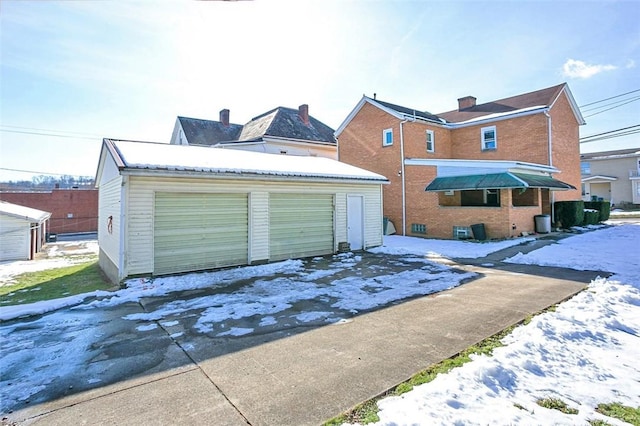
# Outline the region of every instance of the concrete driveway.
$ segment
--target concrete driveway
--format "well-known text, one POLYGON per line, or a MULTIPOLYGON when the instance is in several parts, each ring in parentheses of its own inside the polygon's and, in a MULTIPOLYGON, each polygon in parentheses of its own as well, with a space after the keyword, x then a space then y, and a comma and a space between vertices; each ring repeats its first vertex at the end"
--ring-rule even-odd
MULTIPOLYGON (((272 274, 255 276, 261 269, 244 269, 246 278, 234 280, 224 270, 209 278, 213 285, 158 296, 129 298, 124 293, 40 316, 6 322, 0 328, 2 343, 0 350, 2 407, 6 422, 23 422, 27 424, 95 424, 99 423, 158 424, 178 423, 203 424, 301 425, 319 423, 403 381, 417 371, 454 354, 476 342, 582 289, 597 274, 564 270, 555 278, 477 266, 449 268, 414 256, 395 256, 364 253, 360 255, 347 254, 286 263, 272 274)), ((138 283, 143 287, 162 286, 164 278, 138 283)))
POLYGON ((129 281, 130 289, 86 301, 81 304, 44 315, 9 321, 0 326, 2 377, 0 381, 1 409, 5 413, 144 376, 151 376, 216 358, 324 326, 351 321, 354 316, 380 309, 416 297, 454 287, 473 277, 472 273, 445 267, 414 256, 391 256, 369 253, 347 254, 199 274, 129 281), (186 286, 189 290, 164 292, 161 288, 182 288, 186 286))

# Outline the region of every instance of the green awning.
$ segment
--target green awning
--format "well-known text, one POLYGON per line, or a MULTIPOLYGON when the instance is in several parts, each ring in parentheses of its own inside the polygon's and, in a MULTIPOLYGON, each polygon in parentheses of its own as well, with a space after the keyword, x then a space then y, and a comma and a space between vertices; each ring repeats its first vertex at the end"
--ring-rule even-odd
POLYGON ((548 176, 507 172, 487 174, 440 177, 433 180, 424 190, 431 192, 459 190, 467 190, 513 188, 545 188, 553 190, 562 190, 577 189, 573 186, 548 176))

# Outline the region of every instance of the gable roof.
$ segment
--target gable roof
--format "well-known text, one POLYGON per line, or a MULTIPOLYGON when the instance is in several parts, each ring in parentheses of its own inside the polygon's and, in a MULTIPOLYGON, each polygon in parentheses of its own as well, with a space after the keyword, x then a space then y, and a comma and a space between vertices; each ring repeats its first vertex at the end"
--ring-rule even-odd
POLYGON ((212 145, 223 141, 236 140, 242 131, 243 126, 238 124, 230 124, 226 127, 222 122, 216 121, 199 119, 179 116, 178 118, 186 138, 189 144, 198 145, 212 145))
POLYGON ((280 106, 269 111, 254 118, 244 126, 238 140, 241 141, 251 141, 266 137, 270 137, 285 138, 333 144, 336 144, 334 130, 311 116, 309 116, 309 123, 305 124, 299 116, 299 110, 280 106))
POLYGON ((518 114, 530 114, 539 113, 552 107, 562 93, 567 96, 575 117, 579 124, 586 124, 566 82, 558 85, 543 89, 466 108, 461 111, 457 110, 435 114, 424 111, 420 111, 373 99, 363 96, 354 108, 335 132, 338 137, 366 102, 402 120, 413 119, 430 122, 450 128, 454 128, 474 124, 484 120, 491 121, 506 118, 518 114))
POLYGON ((450 123, 454 123, 458 124, 470 121, 474 121, 484 118, 496 118, 521 112, 530 111, 541 109, 551 108, 555 102, 562 93, 566 94, 579 124, 585 124, 584 120, 566 82, 558 85, 543 89, 498 100, 472 106, 472 107, 440 113, 437 115, 450 123))
POLYGON ((335 132, 337 138, 360 110, 367 103, 392 115, 401 120, 412 119, 431 122, 435 124, 443 125, 445 121, 439 117, 428 112, 401 106, 387 102, 373 99, 363 95, 358 103, 349 114, 335 132))
MULTIPOLYGON (((365 183, 387 183, 388 181, 384 176, 324 157, 294 156, 262 153, 250 151, 222 149, 213 147, 190 146, 160 143, 104 139, 102 148, 110 153, 120 171, 149 175, 160 174, 183 175, 198 175, 209 178, 221 177, 265 179, 270 177, 299 178, 314 180, 356 180, 365 183)), ((101 154, 98 175, 104 164, 104 160, 101 154)))
POLYGON ((52 213, 43 211, 36 209, 3 201, 0 201, 0 214, 2 214, 16 218, 21 219, 32 222, 41 222, 49 218, 52 213))
POLYGON ((580 154, 581 160, 609 159, 616 158, 622 158, 629 157, 640 156, 640 147, 636 148, 633 148, 617 150, 596 152, 590 153, 580 154))
POLYGON ((254 118, 244 125, 232 124, 225 126, 220 122, 216 121, 179 117, 186 139, 190 145, 205 145, 212 146, 220 143, 227 144, 242 142, 258 141, 269 137, 290 139, 336 145, 334 130, 313 117, 309 115, 309 123, 305 124, 299 116, 299 110, 285 107, 277 107, 254 118))

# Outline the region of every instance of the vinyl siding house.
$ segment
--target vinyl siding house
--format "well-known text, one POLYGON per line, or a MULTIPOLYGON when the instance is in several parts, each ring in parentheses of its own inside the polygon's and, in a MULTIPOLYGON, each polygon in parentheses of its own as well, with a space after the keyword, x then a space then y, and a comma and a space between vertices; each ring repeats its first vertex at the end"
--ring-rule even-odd
POLYGON ((618 206, 640 205, 640 147, 620 150, 590 153, 581 155, 582 189, 582 200, 587 201, 602 199, 618 206))
POLYGON ((351 250, 382 245, 382 185, 388 182, 383 176, 327 158, 315 157, 299 157, 198 146, 189 146, 104 139, 96 177, 96 184, 99 189, 99 221, 98 230, 100 266, 114 283, 133 275, 161 275, 335 253, 349 242, 351 250))
POLYGON ((45 240, 45 236, 47 232, 47 223, 51 215, 51 213, 11 203, 4 201, 0 201, 0 261, 27 260, 32 260, 36 253, 40 252, 45 240))
POLYGON ((253 118, 247 123, 243 125, 230 123, 230 112, 227 108, 220 111, 220 120, 216 121, 182 117, 177 117, 170 143, 181 145, 195 145, 278 154, 305 156, 317 156, 337 159, 337 147, 334 130, 313 117, 309 115, 309 105, 303 104, 297 109, 278 107, 253 118))
POLYGON ((507 238, 536 230, 535 216, 552 213, 553 201, 581 199, 577 189, 580 184, 579 127, 584 121, 567 84, 561 84, 549 88, 481 104, 472 95, 458 99, 458 110, 435 114, 363 96, 336 132, 339 150, 339 160, 387 176, 391 183, 383 188, 384 215, 392 221, 399 234, 440 238, 467 238, 471 236, 471 225, 482 224, 488 238, 507 238))

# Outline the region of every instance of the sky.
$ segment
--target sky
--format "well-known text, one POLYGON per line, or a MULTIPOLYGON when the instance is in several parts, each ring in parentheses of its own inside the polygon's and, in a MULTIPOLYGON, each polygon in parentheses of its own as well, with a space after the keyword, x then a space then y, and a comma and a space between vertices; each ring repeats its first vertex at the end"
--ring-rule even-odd
MULTIPOLYGON (((457 109, 457 99, 470 94, 483 103, 567 82, 579 106, 617 97, 582 109, 588 125, 580 127, 582 137, 640 124, 640 22, 640 3, 636 1, 434 1, 317 0, 195 1, 26 1, 6 0, 0 10, 0 181, 32 178, 33 173, 14 172, 3 169, 29 170, 41 174, 95 175, 102 137, 168 143, 177 116, 219 120, 219 110, 230 108, 231 122, 242 124, 279 105, 294 108, 307 103, 311 115, 336 130, 364 94, 407 107, 437 113, 457 109)), ((584 152, 640 147, 640 137, 636 134, 581 145, 584 152)))
MULTIPOLYGON (((461 272, 429 259, 482 257, 507 247, 532 241, 530 237, 483 243, 395 236, 384 237, 384 246, 369 250, 391 261, 377 263, 375 270, 358 253, 342 253, 328 258, 329 265, 322 264, 323 258, 296 260, 150 279, 138 278, 127 280, 125 288, 112 292, 100 291, 25 305, 3 306, 0 315, 0 336, 0 364, 5 368, 1 389, 11 389, 0 397, 0 411, 23 406, 25 400, 35 403, 54 396, 59 383, 89 389, 107 385, 114 371, 131 372, 118 366, 119 357, 107 357, 109 368, 101 367, 96 347, 104 348, 104 322, 100 310, 156 298, 146 309, 128 313, 116 321, 132 334, 134 327, 141 337, 166 329, 185 351, 198 350, 197 336, 242 336, 267 333, 276 324, 319 326, 348 320, 360 311, 381 308, 399 301, 463 285, 474 272, 461 272), (44 315, 12 321, 23 315, 44 315), (183 293, 186 290, 207 289, 211 291, 183 293), (67 336, 62 339, 51 339, 50 335, 67 336), (365 269, 367 274, 352 273, 365 269)), ((587 420, 605 420, 612 425, 624 424, 595 412, 597 404, 616 402, 636 408, 640 375, 637 361, 640 356, 640 259, 637 255, 640 225, 636 220, 579 228, 569 237, 525 254, 519 253, 503 262, 612 272, 611 276, 594 278, 587 289, 545 313, 533 317, 530 323, 516 328, 491 355, 472 356, 473 360, 399 397, 386 398, 378 402, 380 420, 377 425, 587 424, 587 420), (575 414, 565 414, 538 406, 536 400, 556 397, 579 411, 575 414)), ((55 243, 50 259, 0 263, 0 285, 9 283, 16 274, 39 267, 50 268, 70 259, 62 257, 67 243, 55 243)), ((88 241, 79 253, 98 252, 96 241, 88 241)))

